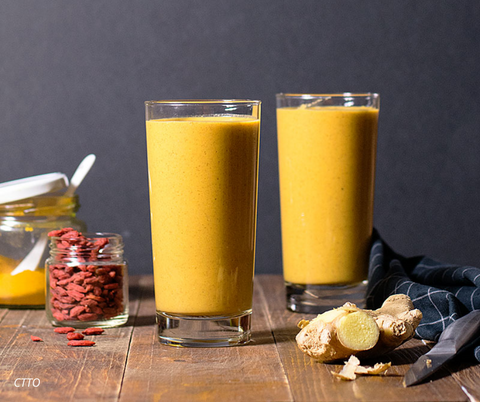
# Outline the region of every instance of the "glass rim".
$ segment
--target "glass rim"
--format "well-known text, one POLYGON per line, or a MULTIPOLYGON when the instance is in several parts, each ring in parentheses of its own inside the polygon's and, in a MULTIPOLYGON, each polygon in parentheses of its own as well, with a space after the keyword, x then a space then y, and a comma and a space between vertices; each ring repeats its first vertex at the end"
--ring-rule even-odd
MULTIPOLYGON (((116 239, 120 241, 124 240, 123 239, 122 235, 116 233, 106 232, 78 232, 82 234, 87 240, 105 238, 112 239, 116 239)), ((78 237, 72 236, 67 237, 61 236, 48 236, 49 239, 56 240, 74 240, 78 239, 78 237)))
POLYGON ((152 100, 144 102, 146 106, 161 105, 187 106, 191 106, 196 104, 203 105, 207 104, 216 105, 220 105, 224 104, 229 105, 236 105, 234 104, 243 105, 261 105, 261 100, 241 99, 179 99, 177 100, 152 100))
POLYGON ((277 93, 276 96, 278 98, 288 98, 305 99, 328 98, 326 97, 333 98, 346 98, 344 97, 353 98, 364 98, 368 97, 377 98, 379 97, 379 93, 371 92, 362 92, 358 93, 350 92, 341 92, 337 93, 318 93, 320 94, 312 93, 277 93))

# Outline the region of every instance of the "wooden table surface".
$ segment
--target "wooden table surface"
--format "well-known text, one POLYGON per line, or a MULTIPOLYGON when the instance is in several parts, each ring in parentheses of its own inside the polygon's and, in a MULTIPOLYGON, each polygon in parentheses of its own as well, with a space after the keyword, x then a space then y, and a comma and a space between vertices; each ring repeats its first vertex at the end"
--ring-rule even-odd
POLYGON ((340 371, 341 365, 317 363, 297 348, 294 338, 297 332, 296 323, 303 317, 312 317, 289 312, 285 308, 282 277, 275 275, 258 275, 255 279, 253 326, 253 340, 246 346, 221 348, 175 348, 161 345, 157 340, 154 319, 153 278, 149 276, 133 277, 130 286, 130 320, 125 326, 106 330, 104 334, 96 337, 96 346, 88 348, 74 348, 67 346, 65 336, 54 333, 42 310, 16 310, 0 309, 0 401, 238 401, 480 401, 480 367, 473 358, 458 359, 427 383, 407 388, 402 387, 403 376, 417 357, 428 350, 428 346, 417 340, 411 340, 399 349, 384 357, 383 361, 392 361, 392 366, 385 376, 363 376, 352 382, 341 381, 332 376, 331 371, 340 371), (44 342, 32 342, 29 335, 38 335, 44 342))

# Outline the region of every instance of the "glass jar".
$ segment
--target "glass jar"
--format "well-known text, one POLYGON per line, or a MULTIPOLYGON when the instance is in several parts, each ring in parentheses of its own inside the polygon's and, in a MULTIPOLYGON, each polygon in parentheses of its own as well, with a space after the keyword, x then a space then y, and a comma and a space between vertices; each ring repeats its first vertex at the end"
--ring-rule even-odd
POLYGON ((47 260, 45 266, 47 271, 46 286, 46 309, 47 317, 54 326, 71 326, 77 328, 84 328, 93 326, 106 328, 122 325, 128 321, 128 265, 123 255, 124 245, 122 236, 112 233, 90 233, 82 234, 70 229, 65 229, 54 233, 50 233, 50 256, 47 260))
POLYGON ((78 196, 66 197, 58 193, 51 193, 47 195, 41 195, 0 205, 0 306, 10 308, 43 308, 45 304, 45 277, 44 262, 48 256, 48 248, 42 240, 46 240, 46 235, 49 231, 68 226, 80 230, 86 230, 86 224, 80 220, 76 219, 76 213, 79 208, 78 196), (28 261, 27 265, 23 264, 21 272, 15 270, 22 261, 28 261), (26 259, 31 251, 30 258, 26 259))

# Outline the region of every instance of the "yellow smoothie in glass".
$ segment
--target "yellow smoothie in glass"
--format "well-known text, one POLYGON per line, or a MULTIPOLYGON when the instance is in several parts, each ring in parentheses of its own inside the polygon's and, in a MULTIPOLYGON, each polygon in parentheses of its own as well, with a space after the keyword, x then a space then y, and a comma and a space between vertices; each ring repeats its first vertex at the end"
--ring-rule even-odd
POLYGON ((155 290, 156 310, 171 314, 195 316, 219 316, 239 314, 251 310, 254 268, 259 140, 259 120, 251 117, 227 116, 206 116, 187 118, 147 120, 146 124, 155 290))
POLYGON ((296 284, 325 285, 346 285, 360 282, 367 278, 369 248, 372 231, 375 162, 378 110, 372 107, 347 107, 337 106, 309 107, 302 106, 277 108, 281 211, 284 280, 296 284))

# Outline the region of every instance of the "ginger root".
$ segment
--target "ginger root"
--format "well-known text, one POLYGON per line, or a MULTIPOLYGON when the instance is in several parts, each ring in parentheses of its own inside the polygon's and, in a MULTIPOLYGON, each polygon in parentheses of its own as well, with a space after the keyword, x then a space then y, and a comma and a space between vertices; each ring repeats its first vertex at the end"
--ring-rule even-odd
POLYGON ((362 310, 352 303, 346 303, 341 307, 331 310, 319 315, 311 321, 303 320, 299 322, 300 331, 296 337, 297 344, 301 350, 313 358, 323 362, 327 362, 346 358, 352 355, 368 358, 386 354, 414 336, 414 332, 422 317, 422 313, 418 309, 414 309, 412 301, 407 295, 399 294, 390 296, 378 310, 362 310))

